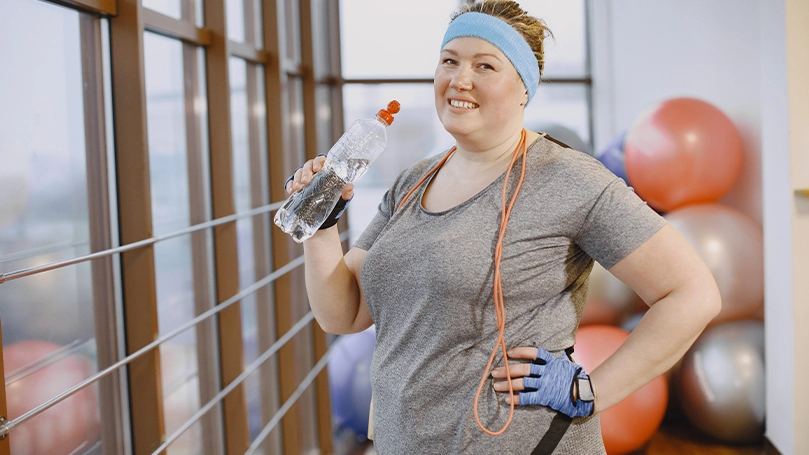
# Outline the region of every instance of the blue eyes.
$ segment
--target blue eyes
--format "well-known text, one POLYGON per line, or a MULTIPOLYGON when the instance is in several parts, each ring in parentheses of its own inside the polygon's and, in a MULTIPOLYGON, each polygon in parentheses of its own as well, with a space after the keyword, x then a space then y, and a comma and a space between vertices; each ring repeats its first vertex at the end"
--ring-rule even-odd
MULTIPOLYGON (((454 66, 459 64, 456 60, 450 58, 446 58, 442 60, 442 64, 445 65, 450 65, 454 66)), ((476 66, 479 68, 489 70, 494 70, 494 67, 492 65, 485 63, 481 63, 476 66)))

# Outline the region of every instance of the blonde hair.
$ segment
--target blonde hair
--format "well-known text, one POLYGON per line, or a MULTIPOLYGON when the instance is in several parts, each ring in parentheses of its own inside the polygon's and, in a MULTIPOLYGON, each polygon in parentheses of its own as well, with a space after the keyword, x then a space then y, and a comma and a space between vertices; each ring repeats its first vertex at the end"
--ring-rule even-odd
POLYGON ((523 10, 517 2, 509 0, 485 0, 475 3, 462 5, 451 17, 451 21, 463 14, 469 12, 477 12, 497 17, 510 25, 522 36, 531 48, 536 59, 541 77, 544 70, 544 39, 549 36, 553 37, 552 33, 543 20, 533 17, 523 10))

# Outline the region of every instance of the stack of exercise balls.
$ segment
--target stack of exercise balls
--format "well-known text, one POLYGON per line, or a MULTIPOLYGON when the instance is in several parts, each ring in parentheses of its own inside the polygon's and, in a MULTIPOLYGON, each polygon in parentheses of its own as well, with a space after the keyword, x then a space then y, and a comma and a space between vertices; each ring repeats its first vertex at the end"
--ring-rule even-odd
MULTIPOLYGON (((663 411, 677 409, 691 427, 702 436, 721 443, 742 444, 761 440, 764 428, 764 412, 763 285, 763 241, 761 227, 745 213, 720 202, 737 182, 743 165, 744 145, 740 134, 728 116, 712 104, 696 98, 677 97, 656 104, 640 115, 631 127, 619 135, 595 158, 633 187, 637 194, 684 236, 707 264, 717 282, 722 300, 722 310, 674 368, 601 415, 602 432, 608 454, 621 455, 637 450, 648 443, 663 420, 663 411)), ((632 291, 597 263, 591 274, 591 283, 574 354, 587 370, 592 370, 614 351, 634 328, 647 308, 632 291)))

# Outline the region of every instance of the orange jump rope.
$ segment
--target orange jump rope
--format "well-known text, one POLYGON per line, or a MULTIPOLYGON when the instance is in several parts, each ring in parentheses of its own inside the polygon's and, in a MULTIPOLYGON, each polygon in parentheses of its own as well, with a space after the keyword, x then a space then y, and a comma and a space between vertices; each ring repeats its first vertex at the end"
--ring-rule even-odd
MULTIPOLYGON (((504 338, 505 320, 506 322, 500 267, 503 241, 507 225, 514 203, 524 181, 526 166, 527 145, 526 140, 526 130, 523 129, 505 176, 502 193, 502 214, 497 243, 494 255, 494 302, 498 328, 498 338, 490 356, 475 395, 473 408, 476 421, 481 430, 490 435, 495 436, 502 434, 510 424, 514 413, 514 392, 510 374, 507 350, 504 338), (503 427, 497 431, 492 431, 486 428, 480 420, 478 408, 480 395, 488 377, 498 348, 502 349, 504 363, 508 380, 510 401, 510 410, 508 418, 503 427), (507 190, 509 178, 514 164, 519 157, 523 158, 521 164, 521 171, 517 186, 511 198, 507 204, 507 190)), ((442 166, 456 150, 455 146, 445 157, 414 185, 397 207, 397 211, 422 183, 439 170, 442 166)))

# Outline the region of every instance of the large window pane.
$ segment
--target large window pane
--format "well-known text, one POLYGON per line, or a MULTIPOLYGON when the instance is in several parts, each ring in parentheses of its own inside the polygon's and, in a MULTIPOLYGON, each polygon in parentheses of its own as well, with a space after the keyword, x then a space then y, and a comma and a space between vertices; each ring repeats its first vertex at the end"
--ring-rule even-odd
MULTIPOLYGON (((249 121, 247 87, 247 66, 244 60, 231 57, 229 68, 231 103, 231 112, 234 201, 237 213, 249 210, 253 207, 251 196, 251 167, 249 145, 249 121)), ((239 285, 243 289, 251 285, 257 280, 255 264, 256 255, 254 241, 253 218, 240 218, 236 221, 239 264, 239 285)), ((244 347, 244 361, 246 366, 259 357, 258 339, 257 302, 256 293, 244 297, 241 301, 242 331, 244 347)), ((256 380, 246 381, 249 412, 248 419, 251 440, 261 431, 262 425, 260 409, 260 385, 256 380)))
POLYGON ((244 0, 226 0, 227 31, 228 37, 230 40, 242 42, 245 41, 245 27, 244 0))
POLYGON ((451 14, 459 5, 458 0, 417 0, 394 2, 381 2, 377 0, 351 0, 340 2, 342 73, 344 78, 378 78, 395 77, 432 78, 438 61, 441 41, 451 14))
POLYGON ((547 78, 560 77, 584 77, 587 73, 587 60, 585 7, 584 0, 519 0, 520 5, 530 14, 543 20, 550 29, 554 37, 545 40, 545 72, 543 76, 547 78))
POLYGON ((179 19, 181 18, 181 2, 184 0, 143 0, 142 2, 143 6, 166 15, 179 19))
POLYGON ((589 86, 584 84, 573 84, 552 83, 540 85, 535 96, 525 110, 524 119, 524 124, 527 129, 540 132, 545 132, 557 139, 580 151, 590 153, 591 149, 589 109, 589 86))
MULTIPOLYGON (((79 12, 43 2, 27 0, 5 0, 0 3, 0 79, 0 257, 0 274, 81 256, 90 252, 90 243, 86 139, 79 12)), ((88 262, 3 283, 0 292, 0 318, 3 330, 3 347, 8 418, 14 419, 88 377, 97 371, 91 267, 88 262)), ((92 386, 14 429, 10 441, 12 454, 50 453, 59 454, 89 450, 98 444, 100 434, 97 388, 92 386)))
MULTIPOLYGON (((149 33, 144 35, 144 48, 147 101, 147 117, 153 223, 154 235, 161 235, 190 226, 183 62, 182 42, 149 33)), ((189 236, 181 236, 157 243, 154 247, 159 329, 160 333, 168 332, 195 317, 191 240, 189 236)), ((200 408, 195 330, 188 330, 161 345, 161 360, 166 432, 170 435, 200 408)), ((200 427, 196 426, 183 434, 179 440, 169 448, 169 453, 194 453, 200 446, 201 434, 193 432, 200 427)))

